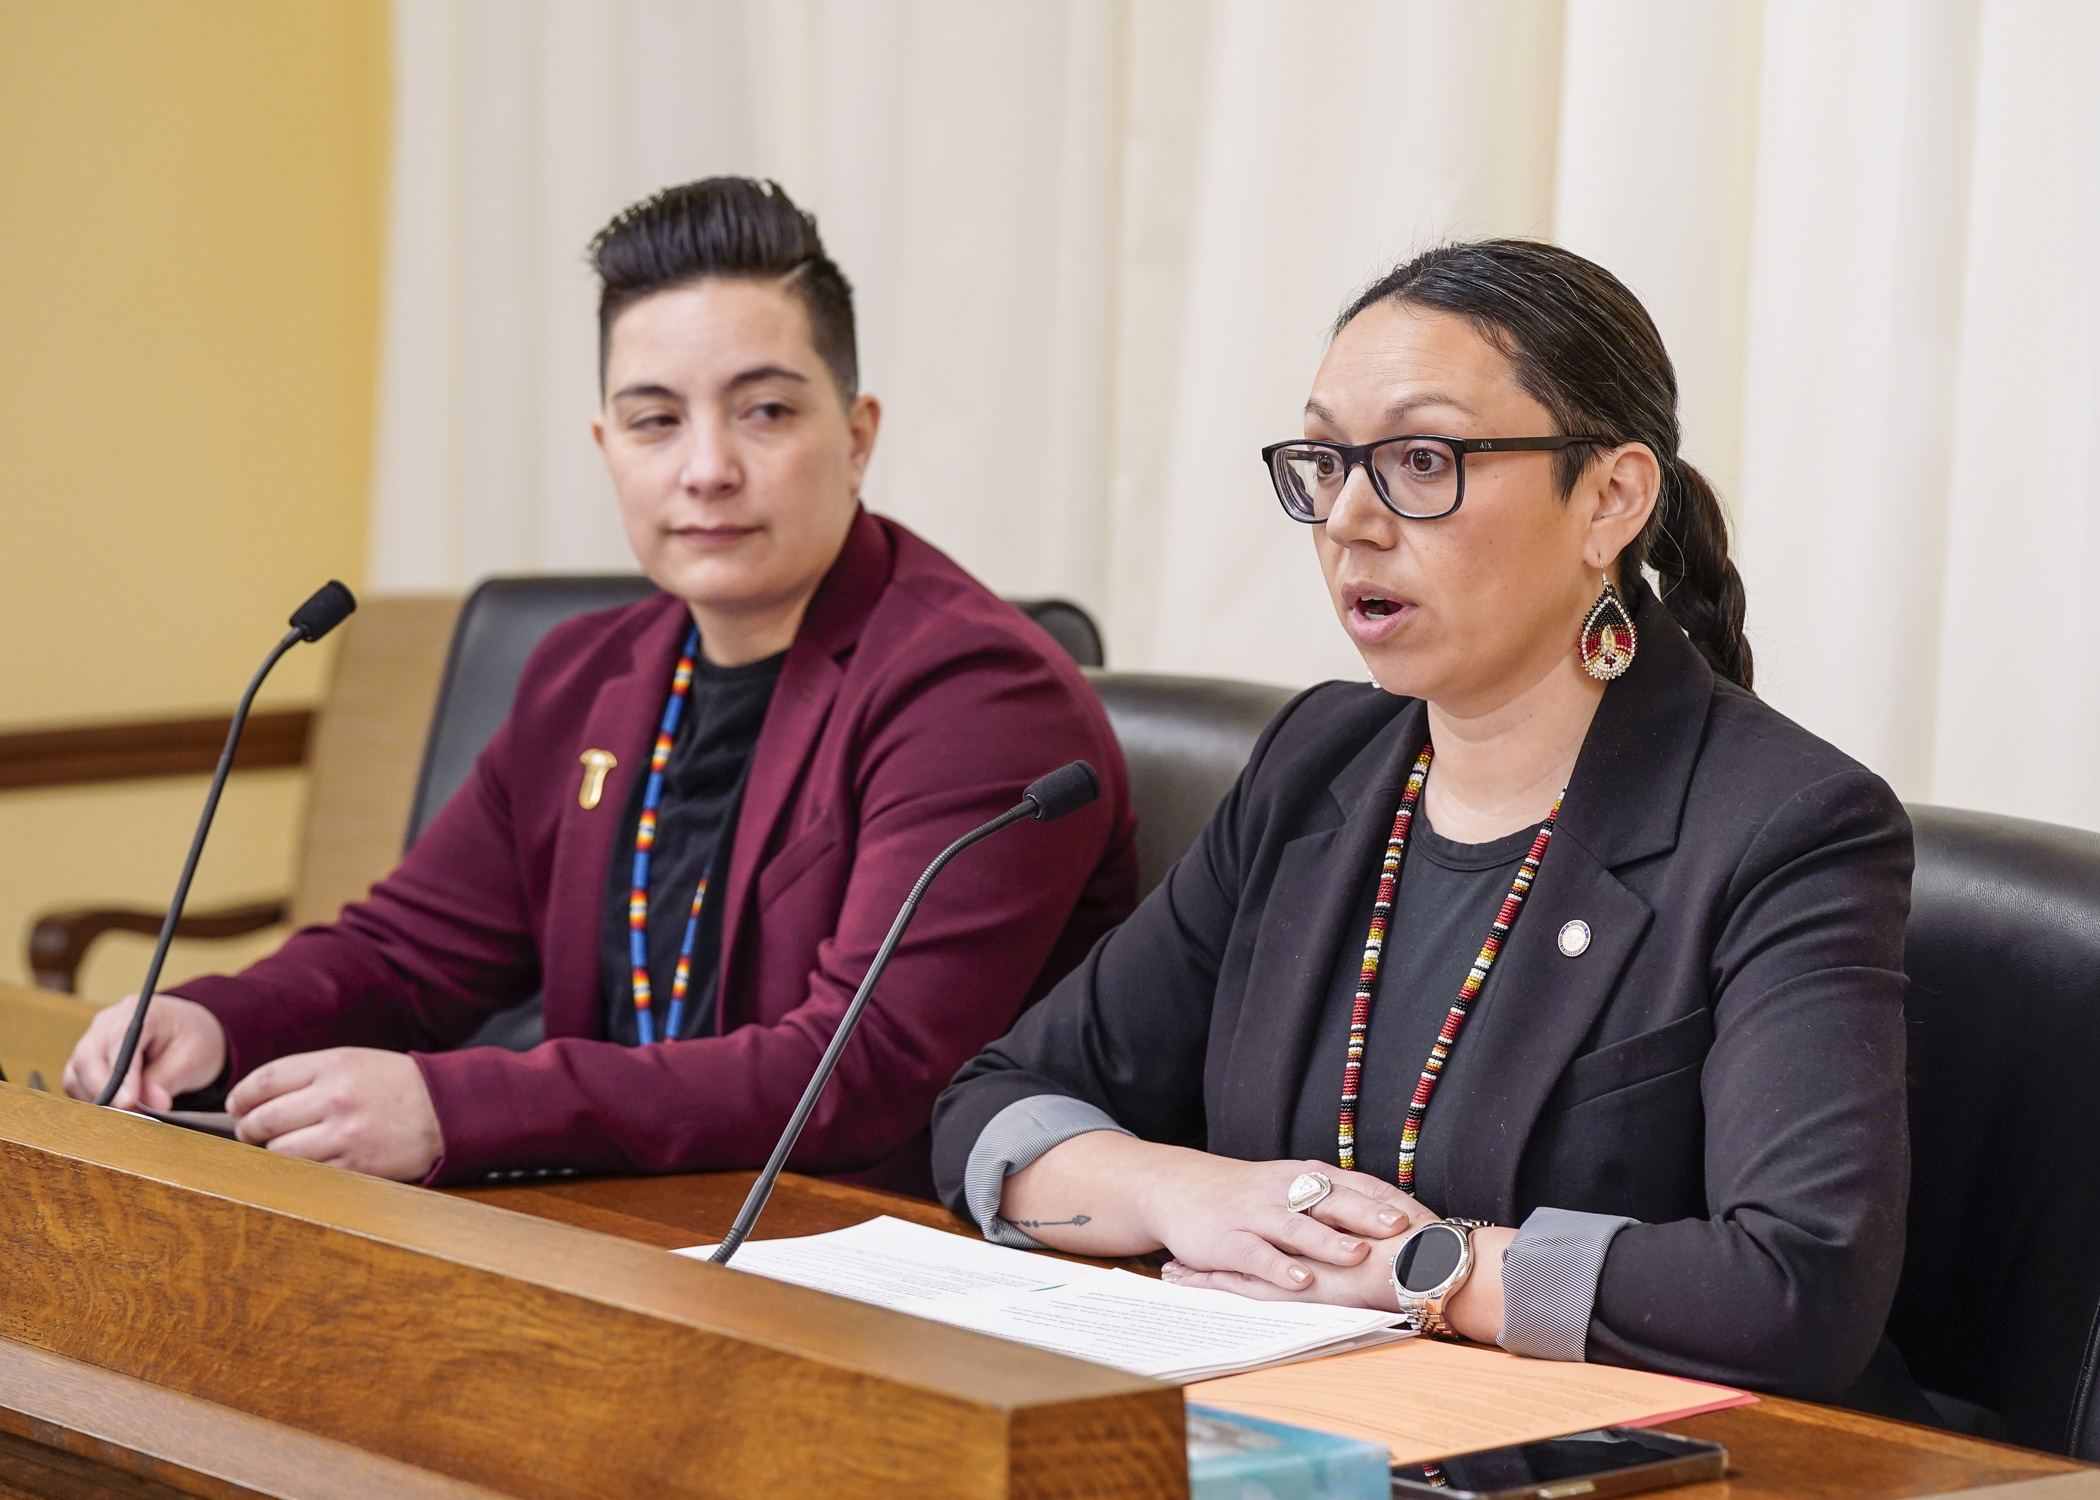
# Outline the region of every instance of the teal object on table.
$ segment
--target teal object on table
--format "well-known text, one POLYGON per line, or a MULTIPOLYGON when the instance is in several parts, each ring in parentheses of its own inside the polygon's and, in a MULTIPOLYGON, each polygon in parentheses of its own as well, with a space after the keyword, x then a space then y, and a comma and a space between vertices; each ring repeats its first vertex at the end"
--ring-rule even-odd
POLYGON ((1191 1500, 1390 1500, 1389 1452, 1383 1445, 1273 1422, 1213 1408, 1192 1405, 1186 1408, 1191 1500))

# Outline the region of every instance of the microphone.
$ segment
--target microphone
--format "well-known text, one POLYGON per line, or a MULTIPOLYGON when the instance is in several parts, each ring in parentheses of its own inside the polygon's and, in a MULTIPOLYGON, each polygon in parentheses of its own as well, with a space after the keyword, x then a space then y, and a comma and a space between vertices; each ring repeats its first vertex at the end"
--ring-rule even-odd
MULTIPOLYGON (((357 609, 357 602, 350 590, 338 581, 331 580, 301 605, 289 619, 290 626, 307 643, 318 642, 357 609)), ((269 670, 275 659, 275 655, 264 666, 258 678, 269 670)))
POLYGON ((331 580, 302 604, 289 618, 290 629, 269 653, 248 684, 234 714, 171 904, 164 919, 139 998, 110 1075, 95 1103, 108 1106, 130 1070, 143 1033, 145 1020, 176 928, 182 915, 193 877, 256 693, 279 659, 298 643, 318 641, 357 609, 355 597, 341 582, 331 580))
POLYGON ((1102 790, 1099 775, 1087 761, 1077 760, 1035 781, 1025 791, 1015 807, 960 837, 937 856, 912 887, 831 1040, 769 1160, 753 1186, 727 1235, 710 1258, 713 1264, 726 1264, 753 1229, 817 1100, 833 1072, 884 969, 928 886, 946 865, 961 851, 1024 818, 1047 823, 1093 802, 1102 790))

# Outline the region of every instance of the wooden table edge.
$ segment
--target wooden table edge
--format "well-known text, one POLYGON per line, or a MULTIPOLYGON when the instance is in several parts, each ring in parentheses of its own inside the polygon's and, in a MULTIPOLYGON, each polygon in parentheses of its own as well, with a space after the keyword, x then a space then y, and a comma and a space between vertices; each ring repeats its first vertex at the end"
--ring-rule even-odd
POLYGON ((11 1340, 0 1339, 0 1431, 204 1500, 362 1500, 381 1495, 407 1500, 497 1500, 505 1493, 473 1484, 11 1340))

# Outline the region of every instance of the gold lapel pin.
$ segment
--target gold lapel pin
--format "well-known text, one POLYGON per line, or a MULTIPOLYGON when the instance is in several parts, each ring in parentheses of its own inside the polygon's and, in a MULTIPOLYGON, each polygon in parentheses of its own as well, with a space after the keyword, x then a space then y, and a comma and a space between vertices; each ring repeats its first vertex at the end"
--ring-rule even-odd
POLYGON ((579 758, 585 769, 578 795, 579 806, 586 810, 594 809, 601 800, 606 773, 618 765, 617 757, 604 749, 588 749, 579 758))

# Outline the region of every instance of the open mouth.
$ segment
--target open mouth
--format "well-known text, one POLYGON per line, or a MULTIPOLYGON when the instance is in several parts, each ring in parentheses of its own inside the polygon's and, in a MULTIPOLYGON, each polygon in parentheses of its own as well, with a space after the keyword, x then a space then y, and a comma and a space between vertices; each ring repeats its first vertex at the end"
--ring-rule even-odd
POLYGON ((1345 591, 1347 628, 1360 644, 1372 644, 1384 640, 1402 628, 1405 622, 1416 610, 1412 601, 1350 586, 1345 591))
POLYGON ((1381 619, 1404 613, 1411 606, 1409 601, 1354 586, 1345 589, 1344 596, 1351 612, 1364 618, 1381 619))

